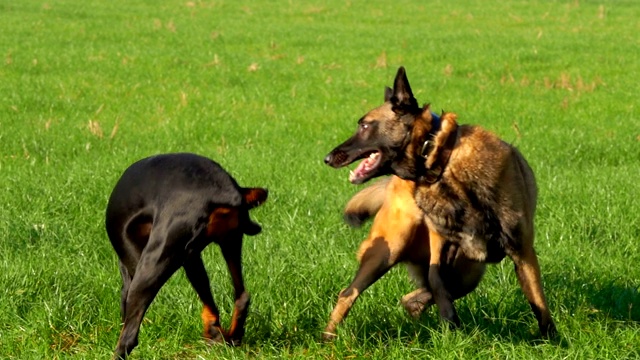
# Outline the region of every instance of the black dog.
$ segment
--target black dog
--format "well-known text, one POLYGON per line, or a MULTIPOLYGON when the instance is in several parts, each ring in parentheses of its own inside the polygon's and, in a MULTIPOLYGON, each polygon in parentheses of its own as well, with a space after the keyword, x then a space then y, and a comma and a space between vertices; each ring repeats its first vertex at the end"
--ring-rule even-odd
POLYGON ((267 197, 267 190, 260 188, 242 188, 228 173, 212 160, 193 154, 161 154, 143 159, 133 164, 125 171, 112 192, 106 211, 106 229, 111 242, 120 260, 120 270, 123 281, 121 297, 121 312, 123 324, 116 351, 116 357, 125 358, 138 343, 138 334, 143 317, 150 304, 160 289, 176 270, 183 266, 189 280, 203 304, 202 318, 204 323, 204 337, 217 342, 225 341, 236 346, 242 340, 249 303, 249 294, 245 291, 242 274, 241 253, 243 234, 256 235, 261 231, 261 227, 250 219, 249 210, 263 203, 267 197), (200 253, 211 241, 219 244, 232 277, 235 293, 235 303, 230 329, 226 333, 220 326, 219 313, 212 295, 208 277, 200 253))

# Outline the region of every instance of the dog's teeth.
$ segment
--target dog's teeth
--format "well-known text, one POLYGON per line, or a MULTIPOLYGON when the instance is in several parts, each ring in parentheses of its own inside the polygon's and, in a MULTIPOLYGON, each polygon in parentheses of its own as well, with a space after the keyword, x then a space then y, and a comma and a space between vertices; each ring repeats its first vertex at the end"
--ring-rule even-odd
POLYGON ((349 181, 352 182, 355 180, 356 176, 354 172, 355 171, 350 171, 349 174, 349 181))

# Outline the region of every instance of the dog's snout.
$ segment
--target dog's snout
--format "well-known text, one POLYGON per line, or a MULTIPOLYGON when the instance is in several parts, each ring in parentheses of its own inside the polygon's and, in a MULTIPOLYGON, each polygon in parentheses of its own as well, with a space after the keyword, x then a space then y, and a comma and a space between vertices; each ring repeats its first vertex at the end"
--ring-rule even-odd
POLYGON ((343 166, 348 157, 348 156, 345 152, 336 149, 328 154, 325 158, 324 160, 325 164, 335 168, 339 168, 339 167, 343 166))
POLYGON ((332 161, 333 157, 333 155, 334 154, 330 153, 324 158, 324 163, 328 165, 330 165, 332 161))

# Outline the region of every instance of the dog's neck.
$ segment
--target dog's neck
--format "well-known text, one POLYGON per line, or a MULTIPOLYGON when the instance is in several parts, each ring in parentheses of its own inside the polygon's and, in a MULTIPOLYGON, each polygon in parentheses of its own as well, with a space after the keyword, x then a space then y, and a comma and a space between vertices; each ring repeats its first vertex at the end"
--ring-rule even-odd
POLYGON ((451 113, 444 113, 442 117, 432 113, 424 114, 416 126, 423 128, 415 133, 416 137, 414 143, 417 151, 416 158, 417 182, 422 183, 433 184, 439 180, 446 167, 458 137, 457 134, 458 127, 455 114, 451 113))

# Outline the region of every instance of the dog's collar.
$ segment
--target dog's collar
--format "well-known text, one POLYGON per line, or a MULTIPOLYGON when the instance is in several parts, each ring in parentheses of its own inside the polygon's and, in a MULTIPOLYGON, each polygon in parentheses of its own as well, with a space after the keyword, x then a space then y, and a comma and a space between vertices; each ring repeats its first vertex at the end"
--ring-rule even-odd
MULTIPOLYGON (((430 166, 426 166, 425 173, 423 177, 424 181, 429 184, 432 184, 438 181, 441 177, 448 162, 457 139, 457 135, 451 134, 446 140, 440 154, 436 154, 437 158, 430 166)), ((442 122, 440 117, 432 112, 432 127, 428 134, 426 139, 423 144, 419 155, 425 160, 425 165, 427 162, 429 157, 436 148, 436 143, 435 138, 437 134, 441 129, 442 122)), ((455 134, 457 134, 457 130, 456 128, 455 134)))
POLYGON ((423 144, 421 149, 420 156, 426 160, 429 154, 433 151, 435 143, 434 139, 436 134, 440 129, 441 125, 441 121, 440 116, 434 113, 431 113, 432 118, 431 122, 432 126, 431 129, 427 135, 427 137, 423 144))

